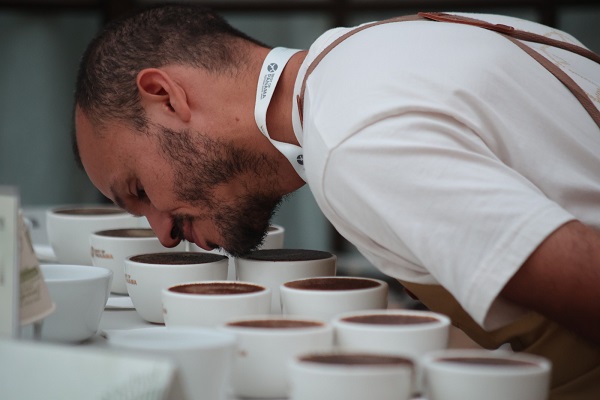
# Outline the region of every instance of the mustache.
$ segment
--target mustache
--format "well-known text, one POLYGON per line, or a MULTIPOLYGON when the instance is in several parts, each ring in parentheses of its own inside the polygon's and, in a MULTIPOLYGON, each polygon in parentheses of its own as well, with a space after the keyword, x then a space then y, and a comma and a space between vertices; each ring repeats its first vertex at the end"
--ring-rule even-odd
POLYGON ((170 232, 170 237, 173 239, 178 239, 181 241, 185 240, 184 234, 184 230, 183 228, 185 221, 189 220, 190 221, 193 219, 189 217, 179 216, 174 216, 172 219, 172 228, 170 232))
MULTIPOLYGON (((184 233, 184 224, 187 222, 192 225, 196 218, 191 216, 172 216, 172 228, 170 232, 171 239, 179 239, 181 242, 186 240, 184 233)), ((213 243, 208 242, 207 244, 214 249, 220 248, 219 246, 213 243)))

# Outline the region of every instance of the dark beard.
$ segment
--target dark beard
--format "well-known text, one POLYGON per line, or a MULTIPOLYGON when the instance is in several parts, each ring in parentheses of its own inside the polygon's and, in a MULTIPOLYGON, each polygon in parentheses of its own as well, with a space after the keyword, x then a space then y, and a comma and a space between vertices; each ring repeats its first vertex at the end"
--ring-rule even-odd
POLYGON ((221 247, 233 257, 241 257, 258 248, 263 242, 267 234, 271 219, 281 202, 281 198, 255 195, 252 195, 238 202, 235 207, 224 206, 219 208, 214 217, 215 222, 217 225, 224 242, 221 247))
MULTIPOLYGON (((283 198, 270 189, 271 183, 264 183, 267 189, 249 188, 246 194, 232 203, 223 203, 215 200, 213 196, 214 190, 218 185, 225 184, 235 179, 245 179, 247 189, 251 180, 259 179, 268 182, 266 178, 275 176, 276 166, 262 154, 256 154, 229 142, 213 139, 203 134, 186 131, 174 131, 160 126, 158 134, 163 155, 173 165, 175 193, 179 200, 211 210, 211 215, 206 216, 214 221, 224 243, 208 245, 220 247, 233 256, 238 257, 244 255, 260 246, 265 238, 272 218, 283 198)), ((190 216, 179 216, 177 223, 183 219, 194 219, 190 216)))

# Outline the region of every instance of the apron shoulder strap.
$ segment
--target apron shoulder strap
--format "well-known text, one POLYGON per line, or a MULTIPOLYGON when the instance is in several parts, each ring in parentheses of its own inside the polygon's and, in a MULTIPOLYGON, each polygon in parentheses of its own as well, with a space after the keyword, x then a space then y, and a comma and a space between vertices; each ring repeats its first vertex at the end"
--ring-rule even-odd
POLYGON ((362 25, 349 31, 331 43, 313 60, 307 69, 302 84, 300 92, 296 99, 298 107, 301 126, 303 123, 303 113, 304 97, 306 82, 309 76, 325 56, 335 47, 340 43, 349 37, 361 31, 374 26, 388 23, 397 22, 409 21, 424 20, 424 18, 418 15, 407 15, 370 23, 362 25))
POLYGON ((585 57, 599 64, 600 64, 600 55, 597 54, 583 47, 530 32, 519 30, 507 25, 490 23, 481 20, 460 16, 443 13, 422 13, 417 14, 425 18, 441 22, 451 22, 471 25, 494 31, 502 35, 519 47, 544 67, 565 85, 578 100, 592 118, 600 129, 600 111, 582 88, 567 74, 555 64, 547 58, 521 41, 534 42, 563 49, 585 57))
POLYGON ((600 128, 600 112, 586 93, 577 83, 556 65, 539 53, 525 44, 521 40, 539 43, 564 49, 580 55, 600 64, 600 55, 580 46, 550 38, 530 32, 519 30, 507 25, 490 23, 477 19, 443 13, 427 12, 422 12, 417 14, 393 18, 362 25, 339 37, 324 49, 309 66, 304 76, 300 92, 296 99, 298 107, 301 125, 303 122, 303 110, 306 81, 309 76, 325 56, 340 43, 349 37, 365 29, 378 25, 396 22, 424 20, 431 20, 441 22, 451 22, 471 25, 494 31, 501 34, 527 53, 563 83, 573 94, 600 128))
POLYGON ((580 55, 600 64, 600 55, 583 47, 567 42, 554 39, 534 33, 516 29, 513 27, 501 24, 494 24, 481 20, 462 16, 436 12, 421 12, 417 14, 424 18, 440 22, 451 22, 465 24, 475 26, 486 29, 491 30, 516 39, 544 44, 551 46, 560 48, 580 55))

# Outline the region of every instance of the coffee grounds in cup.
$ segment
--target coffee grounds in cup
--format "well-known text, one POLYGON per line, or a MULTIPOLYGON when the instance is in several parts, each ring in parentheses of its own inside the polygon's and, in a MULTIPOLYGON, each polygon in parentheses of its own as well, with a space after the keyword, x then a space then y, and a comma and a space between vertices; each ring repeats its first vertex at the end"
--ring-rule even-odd
POLYGON ((225 256, 216 254, 199 252, 165 252, 163 253, 152 253, 137 255, 130 258, 131 261, 142 263, 151 264, 179 265, 194 264, 200 264, 216 262, 228 258, 225 256))
POLYGON ((262 291, 265 289, 261 286, 234 282, 208 282, 206 283, 198 283, 182 284, 169 288, 169 291, 180 293, 189 294, 212 295, 230 294, 231 295, 252 293, 262 291))
POLYGON ((398 356, 378 354, 362 353, 342 353, 338 354, 330 353, 325 354, 310 354, 299 357, 300 362, 307 362, 332 365, 363 366, 391 366, 406 365, 413 366, 414 364, 410 359, 398 356))
POLYGON ((284 284, 287 287, 295 289, 311 290, 332 291, 355 290, 359 290, 373 288, 380 286, 380 283, 368 279, 335 277, 324 277, 322 278, 312 278, 288 282, 284 284))
POLYGON ((151 238, 156 236, 152 229, 146 228, 125 228, 123 229, 114 229, 99 231, 95 233, 96 235, 109 237, 130 238, 151 238))
POLYGON ((261 250, 257 250, 250 253, 246 256, 244 258, 252 260, 267 261, 305 261, 327 259, 332 257, 332 253, 324 251, 301 249, 263 249, 261 250))
POLYGON ((360 315, 343 318, 342 321, 352 323, 360 324, 383 325, 411 325, 433 323, 439 322, 439 320, 433 317, 416 315, 394 314, 372 314, 368 315, 360 315))
POLYGON ((55 214, 69 215, 92 216, 96 216, 118 214, 127 214, 127 212, 121 209, 117 208, 113 208, 107 207, 105 208, 99 207, 95 208, 71 208, 59 209, 52 212, 55 214))
POLYGON ((479 366, 483 366, 518 367, 534 367, 538 365, 528 361, 508 358, 490 357, 446 357, 437 359, 438 362, 442 362, 464 364, 474 365, 479 366))
POLYGON ((256 319, 258 320, 248 320, 231 322, 226 325, 234 327, 259 328, 271 328, 278 329, 301 328, 321 327, 325 325, 321 322, 313 321, 307 321, 287 319, 266 319, 262 320, 256 319))

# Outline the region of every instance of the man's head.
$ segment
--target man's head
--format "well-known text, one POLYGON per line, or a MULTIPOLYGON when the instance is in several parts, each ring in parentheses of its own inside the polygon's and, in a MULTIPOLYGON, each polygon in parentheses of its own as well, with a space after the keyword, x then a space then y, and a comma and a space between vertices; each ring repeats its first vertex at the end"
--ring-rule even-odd
POLYGON ((220 17, 198 6, 169 5, 151 8, 110 24, 92 42, 82 58, 76 84, 74 152, 95 186, 106 196, 132 213, 146 216, 163 244, 171 246, 186 238, 207 249, 219 246, 237 256, 258 247, 264 237, 271 217, 283 195, 277 183, 277 164, 270 153, 257 144, 262 138, 256 139, 247 133, 250 129, 259 132, 252 119, 252 110, 239 93, 249 93, 252 100, 256 83, 241 78, 247 65, 253 62, 251 49, 264 47, 231 27, 220 17), (239 84, 249 86, 240 90, 239 84))
POLYGON ((241 42, 247 41, 262 45, 250 37, 230 26, 223 18, 207 9, 197 5, 171 5, 153 7, 110 23, 89 45, 82 58, 77 78, 75 94, 75 102, 95 124, 99 125, 105 120, 117 120, 128 121, 140 130, 145 129, 148 123, 141 105, 136 80, 137 74, 145 68, 155 68, 172 64, 187 65, 194 68, 201 68, 217 74, 235 74, 238 69, 243 67, 248 56, 241 42))

